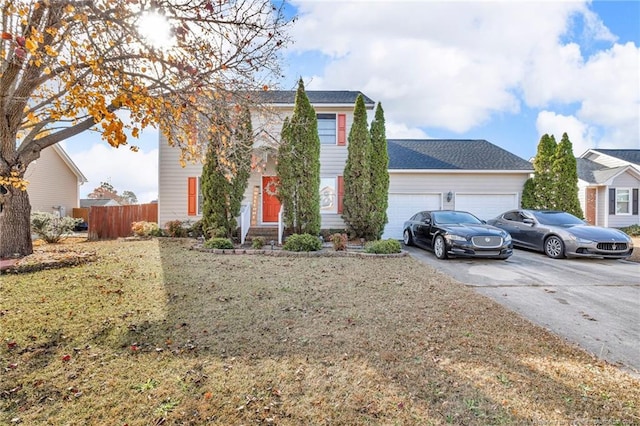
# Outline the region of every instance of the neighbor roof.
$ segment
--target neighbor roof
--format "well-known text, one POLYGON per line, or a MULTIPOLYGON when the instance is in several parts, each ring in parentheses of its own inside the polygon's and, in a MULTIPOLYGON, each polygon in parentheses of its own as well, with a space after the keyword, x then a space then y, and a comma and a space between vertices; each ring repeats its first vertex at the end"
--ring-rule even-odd
POLYGON ((106 198, 94 199, 87 198, 85 199, 80 199, 80 207, 84 208, 88 208, 93 206, 102 207, 100 206, 114 205, 118 205, 120 204, 116 201, 111 199, 106 198))
POLYGON ((592 149, 592 151, 620 159, 627 162, 637 164, 635 165, 640 165, 640 149, 592 149))
MULTIPOLYGON (((340 105, 344 104, 349 105, 354 105, 358 95, 362 95, 365 105, 369 107, 373 107, 375 102, 360 91, 317 91, 309 90, 305 92, 311 104, 325 104, 340 105)), ((290 91, 270 90, 262 92, 256 92, 258 99, 263 102, 273 104, 295 104, 295 99, 296 91, 290 91)))
POLYGON ((446 170, 515 170, 533 172, 533 164, 485 140, 442 140, 432 139, 424 140, 388 139, 389 170, 400 170, 404 169, 417 170, 441 169, 446 170))
POLYGON ((630 165, 615 167, 607 167, 594 161, 583 158, 577 158, 576 160, 578 177, 579 179, 591 184, 604 184, 626 170, 634 170, 630 165))

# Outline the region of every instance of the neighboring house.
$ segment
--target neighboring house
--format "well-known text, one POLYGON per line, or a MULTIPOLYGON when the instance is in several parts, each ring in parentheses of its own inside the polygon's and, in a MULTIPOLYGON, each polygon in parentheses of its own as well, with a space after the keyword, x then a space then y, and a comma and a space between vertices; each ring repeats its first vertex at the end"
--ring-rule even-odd
POLYGON ((420 210, 454 209, 468 211, 485 220, 490 219, 507 210, 520 207, 522 189, 525 182, 534 171, 531 163, 485 140, 402 140, 388 139, 388 144, 390 185, 389 192, 388 223, 382 237, 401 239, 403 222, 420 210))
POLYGON ((62 216, 72 216, 74 208, 79 207, 80 186, 88 180, 58 143, 42 150, 39 158, 28 166, 24 178, 30 183, 27 187, 32 213, 37 211, 53 213, 62 216))
POLYGON ((640 224, 639 205, 640 173, 640 149, 590 149, 577 158, 578 182, 580 203, 587 221, 592 224, 600 226, 617 228, 640 224))
POLYGON ((85 199, 80 199, 80 208, 89 208, 95 206, 99 207, 116 206, 120 206, 120 203, 112 199, 106 198, 102 198, 94 199, 89 198, 85 199))
MULTIPOLYGON (((389 221, 383 237, 402 239, 402 223, 418 210, 449 208, 469 210, 483 219, 492 218, 502 211, 520 206, 520 197, 524 183, 533 171, 532 164, 484 140, 389 140, 390 173, 389 206, 388 211, 389 221)), ((321 145, 321 197, 322 229, 345 229, 342 217, 343 172, 348 153, 347 140, 352 123, 355 101, 360 91, 306 91, 307 95, 317 114, 321 145)), ((258 114, 252 118, 256 135, 251 175, 245 193, 240 222, 244 234, 250 227, 278 227, 280 205, 273 192, 277 147, 284 117, 293 114, 295 91, 274 91, 261 94, 270 111, 270 115, 258 114)), ((159 224, 162 228, 169 220, 194 221, 201 218, 202 199, 198 181, 202 170, 201 164, 188 164, 183 168, 179 164, 180 150, 169 146, 161 134, 159 157, 159 224)), ((371 99, 364 96, 366 108, 372 110, 375 104, 371 99)))

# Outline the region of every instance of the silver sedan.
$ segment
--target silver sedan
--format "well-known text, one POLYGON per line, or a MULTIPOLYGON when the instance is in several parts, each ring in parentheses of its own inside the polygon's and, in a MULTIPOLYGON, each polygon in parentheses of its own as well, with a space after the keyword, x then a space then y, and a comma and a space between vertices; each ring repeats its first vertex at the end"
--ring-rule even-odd
POLYGON ((621 231, 616 229, 592 226, 572 214, 560 211, 519 209, 506 212, 487 222, 512 234, 513 246, 531 249, 543 252, 551 258, 576 257, 595 257, 620 259, 629 257, 633 251, 633 241, 628 235, 621 231))

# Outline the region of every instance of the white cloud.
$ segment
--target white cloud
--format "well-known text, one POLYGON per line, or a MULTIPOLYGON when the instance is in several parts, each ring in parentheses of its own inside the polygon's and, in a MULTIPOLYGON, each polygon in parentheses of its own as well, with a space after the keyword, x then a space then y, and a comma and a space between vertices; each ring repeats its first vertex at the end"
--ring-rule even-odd
MULTIPOLYGON (((386 115, 393 114, 393 121, 408 128, 440 128, 461 134, 488 123, 494 118, 525 113, 544 122, 548 120, 573 126, 562 131, 581 133, 575 137, 580 146, 622 146, 636 148, 640 147, 640 49, 632 43, 615 45, 617 38, 590 8, 588 1, 554 1, 536 2, 516 1, 472 2, 396 1, 344 1, 327 5, 325 1, 294 1, 300 17, 293 29, 294 44, 291 57, 314 51, 325 55, 324 68, 313 70, 313 78, 302 76, 310 89, 359 90, 384 104, 386 115)), ((299 71, 292 67, 291 76, 298 76, 299 71)))
POLYGON ((104 143, 89 144, 87 150, 76 150, 72 152, 65 148, 74 162, 87 178, 88 182, 81 186, 81 198, 86 198, 87 194, 91 192, 103 182, 109 182, 120 194, 128 190, 135 193, 140 203, 146 203, 157 199, 158 189, 158 149, 154 148, 146 151, 142 149, 137 152, 133 152, 126 147, 113 148, 104 143))

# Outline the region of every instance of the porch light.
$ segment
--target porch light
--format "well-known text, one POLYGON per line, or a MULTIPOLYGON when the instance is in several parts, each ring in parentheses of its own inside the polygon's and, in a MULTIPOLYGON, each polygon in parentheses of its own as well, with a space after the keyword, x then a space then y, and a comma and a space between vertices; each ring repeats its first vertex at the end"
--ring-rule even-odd
POLYGON ((447 194, 446 199, 447 202, 451 202, 451 201, 453 197, 453 194, 450 190, 447 194))

